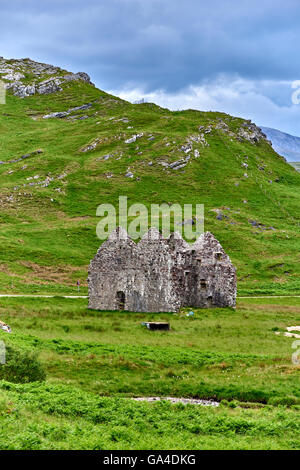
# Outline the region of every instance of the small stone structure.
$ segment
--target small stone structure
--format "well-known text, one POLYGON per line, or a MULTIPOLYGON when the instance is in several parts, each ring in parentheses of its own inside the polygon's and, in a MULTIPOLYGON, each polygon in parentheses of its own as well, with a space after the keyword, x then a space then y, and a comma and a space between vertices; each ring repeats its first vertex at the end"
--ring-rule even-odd
POLYGON ((89 308, 99 310, 124 310, 140 312, 176 312, 182 307, 196 307, 200 308, 219 307, 236 307, 236 271, 228 256, 214 236, 209 231, 203 234, 191 245, 184 241, 179 233, 174 233, 164 239, 158 230, 151 228, 137 244, 130 238, 125 230, 119 227, 111 233, 109 237, 100 247, 94 259, 90 263, 88 280, 89 286, 89 308))

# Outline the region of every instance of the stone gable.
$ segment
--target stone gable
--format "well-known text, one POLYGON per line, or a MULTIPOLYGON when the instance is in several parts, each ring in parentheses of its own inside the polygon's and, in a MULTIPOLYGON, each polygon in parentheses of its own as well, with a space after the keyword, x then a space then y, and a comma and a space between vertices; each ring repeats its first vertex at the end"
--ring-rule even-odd
POLYGON ((200 308, 219 307, 235 307, 236 301, 236 273, 230 259, 214 236, 209 231, 200 236, 194 244, 190 245, 182 239, 178 232, 165 239, 157 230, 152 228, 144 236, 138 244, 132 240, 124 229, 118 227, 101 246, 90 264, 88 280, 89 284, 89 308, 101 310, 123 310, 145 312, 176 312, 182 307, 196 307, 200 308))

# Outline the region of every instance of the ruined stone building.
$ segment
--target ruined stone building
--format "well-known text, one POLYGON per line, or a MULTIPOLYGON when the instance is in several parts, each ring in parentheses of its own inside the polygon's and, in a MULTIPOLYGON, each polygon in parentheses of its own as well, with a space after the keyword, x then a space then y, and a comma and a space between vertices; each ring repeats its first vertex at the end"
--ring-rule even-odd
POLYGON ((180 233, 172 234, 167 240, 155 229, 150 229, 137 245, 130 237, 125 230, 118 227, 100 247, 95 257, 90 263, 88 280, 89 284, 89 308, 101 310, 125 310, 139 312, 176 312, 182 307, 196 307, 200 308, 236 306, 236 275, 235 268, 220 244, 210 232, 206 232, 198 238, 194 244, 190 245, 181 238, 180 233))

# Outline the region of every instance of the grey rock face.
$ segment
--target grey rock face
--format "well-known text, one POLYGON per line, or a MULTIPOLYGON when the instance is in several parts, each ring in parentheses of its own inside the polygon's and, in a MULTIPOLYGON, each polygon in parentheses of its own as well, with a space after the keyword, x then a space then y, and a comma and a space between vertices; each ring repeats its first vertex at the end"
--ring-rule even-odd
POLYGON ((35 94, 36 92, 35 86, 27 85, 27 86, 18 81, 19 82, 14 82, 6 86, 7 89, 12 89, 13 94, 21 98, 24 98, 35 94))
POLYGON ((0 160, 0 164, 9 164, 16 163, 34 156, 42 153, 44 152, 40 149, 37 150, 32 152, 21 156, 21 157, 6 161, 5 162, 1 161, 0 160))
POLYGON ((69 115, 68 114, 67 112, 53 112, 55 113, 51 113, 42 117, 44 118, 42 119, 60 118, 63 118, 69 115))
POLYGON ((18 59, 9 61, 0 57, 0 79, 6 80, 6 88, 11 89, 14 95, 21 98, 25 98, 35 94, 45 95, 62 91, 64 84, 71 81, 84 81, 92 85, 90 78, 87 74, 83 72, 66 74, 66 72, 59 68, 51 65, 35 62, 29 59, 18 59), (26 73, 31 76, 31 83, 23 83, 26 73))
POLYGON ((136 142, 137 139, 142 137, 143 135, 143 133, 141 133, 139 134, 134 135, 130 138, 129 138, 126 140, 125 141, 126 144, 130 144, 136 142))
POLYGON ((184 241, 177 232, 166 239, 155 229, 150 229, 138 244, 134 243, 123 228, 117 228, 102 245, 90 264, 88 277, 89 287, 89 308, 100 310, 124 310, 146 312, 177 312, 181 307, 188 306, 201 308, 218 307, 235 307, 236 301, 236 271, 229 258, 219 243, 211 233, 207 232, 200 236, 194 244, 190 245, 184 241))
POLYGON ((52 78, 39 83, 40 84, 25 85, 20 81, 13 82, 7 85, 7 89, 12 89, 14 95, 23 98, 33 95, 37 93, 42 95, 54 93, 63 90, 60 86, 61 80, 57 78, 52 78))
MULTIPOLYGON (((66 111, 58 112, 54 112, 43 116, 43 119, 59 118, 63 118, 68 116, 72 113, 78 111, 89 109, 92 105, 92 103, 87 103, 89 104, 84 104, 84 105, 73 108, 71 108, 66 111)), ((84 116, 79 117, 82 118, 86 116, 84 116)))
POLYGON ((237 135, 239 139, 246 140, 253 144, 260 142, 262 140, 267 140, 266 136, 258 126, 251 122, 246 121, 243 123, 243 127, 240 128, 237 135))
POLYGON ((75 74, 73 73, 68 74, 63 77, 65 81, 75 81, 82 80, 88 83, 92 84, 90 78, 88 74, 83 72, 79 72, 75 74))
POLYGON ((60 86, 62 82, 62 80, 58 78, 51 78, 49 79, 44 81, 39 84, 36 88, 37 93, 42 95, 45 94, 51 94, 60 91, 62 91, 62 88, 60 86))
POLYGON ((26 77, 22 74, 18 72, 11 72, 6 75, 5 74, 2 78, 9 81, 19 81, 19 80, 24 78, 26 77))

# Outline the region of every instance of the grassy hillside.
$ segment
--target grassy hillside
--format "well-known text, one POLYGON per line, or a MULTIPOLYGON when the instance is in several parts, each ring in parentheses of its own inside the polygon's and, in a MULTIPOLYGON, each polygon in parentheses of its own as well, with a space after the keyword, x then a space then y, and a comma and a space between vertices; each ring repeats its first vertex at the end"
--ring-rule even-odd
MULTIPOLYGON (((76 290, 76 281, 80 278, 85 293, 88 263, 101 243, 96 237, 96 209, 99 204, 107 202, 117 204, 119 195, 127 195, 130 203, 205 203, 205 229, 212 231, 222 244, 237 267, 239 293, 295 293, 300 287, 299 248, 300 244, 299 227, 300 175, 275 152, 266 140, 261 138, 254 142, 244 137, 241 129, 249 133, 249 123, 222 113, 193 111, 171 112, 152 104, 134 105, 107 94, 83 80, 71 80, 61 85, 62 91, 44 95, 36 94, 23 98, 14 95, 12 89, 8 90, 6 105, 0 105, 0 173, 1 233, 0 292, 36 292, 71 293, 76 290), (182 146, 191 145, 190 159, 185 167, 175 170, 165 164, 188 157, 182 146), (65 117, 44 119, 45 114, 63 112, 87 104, 91 105, 85 109, 71 111, 65 117), (129 144, 124 142, 134 135, 143 133, 142 137, 129 144), (125 176, 129 171, 134 175, 130 178, 125 176)), ((30 84, 34 78, 38 83, 53 76, 46 70, 38 77, 27 70, 22 83, 30 84)), ((65 71, 56 70, 56 76, 64 75, 65 71)))
POLYGON ((12 328, 12 335, 0 331, 0 340, 4 340, 8 346, 37 353, 47 376, 47 381, 39 383, 9 383, 0 379, 0 449, 299 449, 300 416, 299 367, 291 361, 293 339, 284 336, 287 327, 299 323, 300 299, 248 299, 239 301, 236 309, 219 309, 195 310, 195 317, 186 317, 186 310, 178 314, 159 314, 159 319, 171 321, 170 332, 153 332, 142 326, 142 322, 157 318, 158 314, 119 312, 94 312, 86 308, 86 301, 79 299, 1 299, 0 318, 5 318, 12 328), (182 404, 136 402, 130 397, 161 396, 208 398, 220 401, 220 407, 206 407, 182 404))

